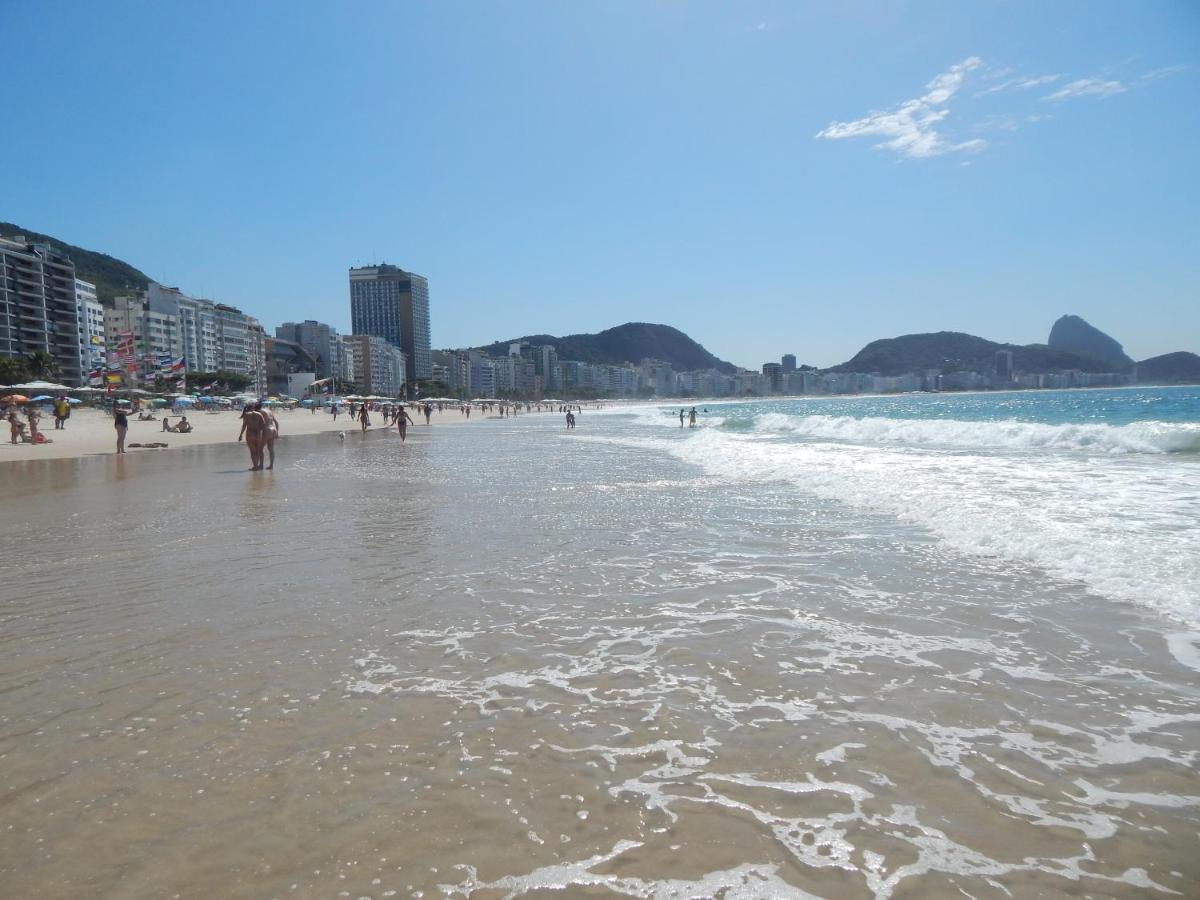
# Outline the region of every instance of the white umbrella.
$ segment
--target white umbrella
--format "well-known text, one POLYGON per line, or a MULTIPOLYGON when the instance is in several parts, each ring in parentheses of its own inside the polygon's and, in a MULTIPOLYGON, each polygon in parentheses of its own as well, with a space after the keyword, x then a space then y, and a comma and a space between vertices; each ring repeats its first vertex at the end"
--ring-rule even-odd
POLYGON ((68 391, 72 389, 61 384, 38 380, 11 386, 14 389, 29 391, 33 392, 38 391, 44 392, 49 391, 68 391))

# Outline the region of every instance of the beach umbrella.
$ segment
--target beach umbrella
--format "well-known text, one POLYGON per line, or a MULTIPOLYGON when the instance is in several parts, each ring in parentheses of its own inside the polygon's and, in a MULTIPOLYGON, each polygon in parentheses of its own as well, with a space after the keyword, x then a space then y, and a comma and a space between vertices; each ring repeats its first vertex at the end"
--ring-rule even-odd
POLYGON ((4 402, 9 403, 25 403, 29 401, 27 396, 19 394, 10 394, 0 399, 4 402))
POLYGON ((12 385, 12 389, 23 390, 34 392, 57 391, 67 391, 72 389, 67 386, 46 381, 33 381, 25 383, 12 385))
POLYGON ((29 402, 36 403, 52 400, 53 398, 48 395, 40 395, 32 398, 29 402))
POLYGON ((67 398, 67 403, 71 405, 79 405, 82 401, 77 398, 67 398))

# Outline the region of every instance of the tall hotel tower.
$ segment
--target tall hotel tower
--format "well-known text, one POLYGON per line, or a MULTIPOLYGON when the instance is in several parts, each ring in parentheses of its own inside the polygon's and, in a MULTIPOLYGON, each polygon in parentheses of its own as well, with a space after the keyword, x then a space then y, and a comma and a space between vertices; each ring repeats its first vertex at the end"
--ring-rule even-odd
POLYGON ((381 337, 402 350, 406 356, 408 385, 432 378, 432 368, 428 284, 426 278, 387 264, 349 269, 352 327, 354 334, 381 337))

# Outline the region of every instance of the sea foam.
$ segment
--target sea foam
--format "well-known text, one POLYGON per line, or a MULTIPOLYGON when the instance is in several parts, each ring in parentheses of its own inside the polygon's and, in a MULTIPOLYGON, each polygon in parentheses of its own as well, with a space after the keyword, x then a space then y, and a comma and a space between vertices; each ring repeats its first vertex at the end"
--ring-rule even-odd
POLYGON ((1082 583, 1100 596, 1145 605, 1191 626, 1200 626, 1200 468, 1185 457, 1167 454, 1190 447, 1200 438, 1200 427, 1184 424, 1139 423, 1119 427, 1100 425, 1045 425, 1021 422, 872 419, 766 413, 756 416, 751 431, 706 427, 669 435, 656 427, 657 438, 635 442, 659 448, 701 467, 708 475, 724 482, 783 482, 819 497, 886 514, 922 527, 956 550, 998 557, 1041 568, 1059 579, 1082 583))
MULTIPOLYGON (((1083 450, 1116 454, 1137 453, 1200 453, 1200 424, 1147 421, 1118 426, 1086 423, 1050 424, 1014 420, 978 421, 813 415, 799 416, 768 412, 755 417, 749 430, 771 433, 787 433, 805 437, 854 443, 900 444, 954 448, 1028 450, 1083 450)), ((722 420, 725 428, 746 428, 738 419, 722 420)))

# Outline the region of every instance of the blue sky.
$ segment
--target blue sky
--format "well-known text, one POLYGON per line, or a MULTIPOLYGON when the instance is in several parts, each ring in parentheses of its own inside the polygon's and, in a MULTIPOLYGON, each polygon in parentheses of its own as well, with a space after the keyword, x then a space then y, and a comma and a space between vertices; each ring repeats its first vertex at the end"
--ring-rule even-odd
POLYGON ((869 340, 917 331, 958 330, 1018 343, 1043 341, 1060 313, 1077 313, 1119 339, 1135 359, 1200 345, 1200 4, 1192 2, 608 2, 0 2, 0 72, 8 99, 0 136, 7 170, 0 189, 0 218, 129 260, 159 281, 246 309, 270 328, 286 319, 317 318, 349 330, 347 267, 384 259, 430 278, 434 345, 465 346, 527 334, 593 331, 631 320, 674 324, 726 359, 753 368, 788 351, 817 366, 843 362, 869 340))

